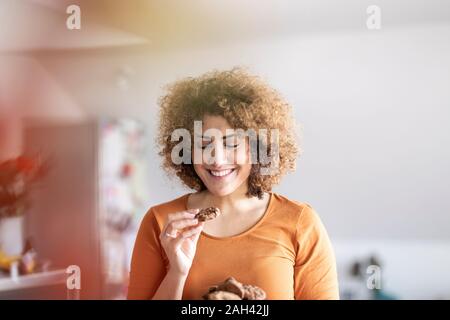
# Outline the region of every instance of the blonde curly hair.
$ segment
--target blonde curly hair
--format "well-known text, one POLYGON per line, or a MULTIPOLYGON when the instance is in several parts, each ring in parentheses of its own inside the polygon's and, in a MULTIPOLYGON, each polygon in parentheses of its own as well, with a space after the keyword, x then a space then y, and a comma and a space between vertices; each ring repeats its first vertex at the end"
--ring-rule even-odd
MULTIPOLYGON (((245 130, 252 129, 257 132, 261 129, 278 129, 279 134, 278 147, 278 170, 276 174, 264 175, 260 173, 261 163, 252 164, 250 175, 248 179, 248 197, 256 196, 261 199, 264 192, 269 192, 288 171, 294 171, 296 167, 296 158, 301 153, 297 141, 297 129, 292 112, 291 106, 273 89, 256 76, 250 74, 240 67, 225 71, 212 71, 197 77, 191 77, 175 82, 167 87, 167 93, 159 99, 160 110, 159 132, 157 136, 157 144, 160 148, 159 153, 163 158, 162 167, 169 176, 176 175, 187 187, 199 191, 207 188, 195 172, 193 163, 174 164, 171 157, 172 149, 178 142, 171 141, 171 137, 174 130, 183 128, 188 129, 191 134, 191 141, 193 141, 194 121, 201 121, 205 115, 216 115, 223 116, 234 129, 239 128, 245 130)), ((269 143, 266 147, 269 155, 273 154, 269 143)), ((258 143, 265 143, 259 140, 258 143)))

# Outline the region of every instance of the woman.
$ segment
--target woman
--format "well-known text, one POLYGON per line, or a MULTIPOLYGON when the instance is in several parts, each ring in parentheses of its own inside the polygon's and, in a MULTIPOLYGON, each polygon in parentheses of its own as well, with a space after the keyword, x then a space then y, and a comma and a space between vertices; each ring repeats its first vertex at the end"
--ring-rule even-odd
POLYGON ((295 126, 291 108, 278 93, 266 85, 262 80, 238 68, 228 71, 208 73, 200 77, 182 80, 169 87, 168 92, 160 101, 160 123, 158 140, 163 158, 163 166, 168 173, 177 176, 186 186, 197 191, 150 208, 143 220, 136 240, 132 258, 128 299, 201 299, 210 287, 231 276, 244 283, 258 286, 265 291, 268 299, 339 299, 338 287, 334 254, 326 231, 314 209, 308 204, 294 201, 271 191, 285 173, 295 169, 295 161, 299 152, 296 142, 295 126), (212 206, 219 208, 222 213, 216 218, 203 223, 196 220, 195 215, 199 209, 212 206), (188 136, 182 141, 189 144, 189 149, 175 149, 180 142, 173 133, 187 128, 188 136), (251 130, 257 133, 257 145, 267 149, 255 149, 251 139, 251 130), (195 121, 202 121, 200 131, 196 130, 195 121), (266 150, 266 161, 259 161, 266 150), (278 140, 272 138, 278 135, 278 140))

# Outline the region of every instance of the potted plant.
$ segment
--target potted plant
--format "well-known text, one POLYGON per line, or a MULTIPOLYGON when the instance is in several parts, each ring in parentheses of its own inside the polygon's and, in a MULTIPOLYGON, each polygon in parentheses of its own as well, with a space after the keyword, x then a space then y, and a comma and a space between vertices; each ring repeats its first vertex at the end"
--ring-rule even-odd
POLYGON ((47 170, 40 157, 30 157, 20 156, 0 163, 0 251, 4 254, 12 256, 21 254, 24 247, 24 237, 23 233, 24 217, 31 205, 30 198, 32 187, 47 170))

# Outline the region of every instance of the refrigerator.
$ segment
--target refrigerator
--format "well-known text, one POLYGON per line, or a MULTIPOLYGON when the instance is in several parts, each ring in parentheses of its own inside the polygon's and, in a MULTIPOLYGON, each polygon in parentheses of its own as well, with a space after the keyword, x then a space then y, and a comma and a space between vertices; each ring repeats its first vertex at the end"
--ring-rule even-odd
POLYGON ((37 260, 46 261, 49 266, 48 270, 37 274, 20 276, 23 284, 0 292, 0 298, 45 299, 49 298, 64 299, 124 299, 126 294, 132 245, 140 219, 145 211, 145 200, 148 194, 146 160, 147 142, 144 123, 133 119, 96 118, 74 123, 40 123, 30 121, 26 126, 24 138, 25 155, 39 154, 48 163, 49 171, 32 195, 32 208, 25 217, 26 237, 37 253, 37 260), (74 267, 79 269, 79 287, 71 287, 74 267), (25 285, 32 275, 39 281, 34 281, 32 285, 25 285))

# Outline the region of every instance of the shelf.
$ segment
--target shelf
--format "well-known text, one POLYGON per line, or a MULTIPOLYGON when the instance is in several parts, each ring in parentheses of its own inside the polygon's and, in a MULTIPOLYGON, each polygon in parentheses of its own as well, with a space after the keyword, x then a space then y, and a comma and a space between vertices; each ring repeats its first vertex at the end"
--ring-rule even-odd
POLYGON ((66 269, 57 270, 26 275, 20 276, 15 280, 8 276, 2 277, 0 275, 0 291, 7 291, 18 290, 37 287, 47 286, 61 284, 65 283, 67 278, 66 269))

